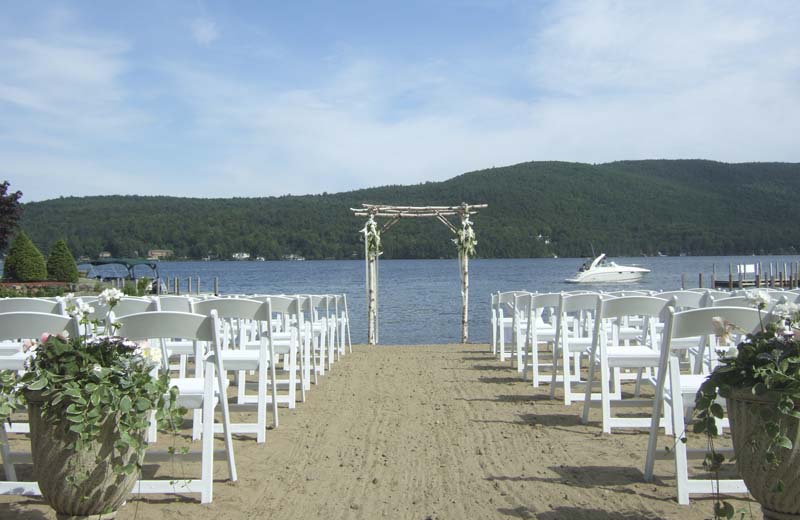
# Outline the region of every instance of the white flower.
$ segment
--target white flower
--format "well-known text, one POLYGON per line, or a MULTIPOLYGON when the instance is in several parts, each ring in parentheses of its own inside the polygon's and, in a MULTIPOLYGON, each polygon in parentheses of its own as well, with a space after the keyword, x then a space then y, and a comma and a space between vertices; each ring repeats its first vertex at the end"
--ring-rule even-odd
POLYGON ((776 305, 773 310, 773 313, 786 317, 790 317, 797 313, 800 309, 800 305, 790 302, 786 302, 776 305))
POLYGON ((153 363, 160 364, 162 359, 162 355, 160 347, 156 346, 156 347, 151 346, 147 340, 137 342, 138 346, 137 351, 140 354, 145 358, 153 363))
POLYGON ((100 374, 103 370, 103 369, 99 364, 95 364, 92 369, 92 371, 96 374, 100 374))
POLYGON ((112 307, 118 303, 120 299, 124 296, 123 292, 115 288, 107 288, 98 295, 98 301, 102 304, 106 306, 112 307))
POLYGON ((764 290, 757 290, 753 291, 746 291, 745 295, 749 301, 752 305, 761 309, 766 308, 766 306, 770 304, 771 298, 768 292, 764 290))
POLYGON ((716 337, 719 339, 720 343, 725 343, 728 339, 729 334, 730 334, 734 327, 729 321, 725 320, 718 316, 714 316, 716 317, 712 317, 712 323, 716 337))

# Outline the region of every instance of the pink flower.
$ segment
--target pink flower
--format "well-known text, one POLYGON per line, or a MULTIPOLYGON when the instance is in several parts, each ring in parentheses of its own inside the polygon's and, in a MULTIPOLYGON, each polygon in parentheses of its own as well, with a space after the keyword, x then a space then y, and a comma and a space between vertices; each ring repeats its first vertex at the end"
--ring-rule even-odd
POLYGON ((50 333, 43 333, 40 338, 40 343, 43 344, 49 339, 50 335, 50 333))

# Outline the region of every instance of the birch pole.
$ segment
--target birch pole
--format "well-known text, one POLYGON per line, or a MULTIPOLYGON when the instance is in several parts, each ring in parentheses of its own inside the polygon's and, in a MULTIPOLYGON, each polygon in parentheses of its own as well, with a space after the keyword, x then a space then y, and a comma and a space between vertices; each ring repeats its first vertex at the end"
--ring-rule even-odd
POLYGON ((462 310, 461 329, 461 343, 468 343, 468 335, 469 281, 469 257, 475 253, 475 246, 477 242, 475 238, 475 234, 469 219, 470 210, 468 204, 462 204, 460 213, 461 223, 461 229, 457 231, 457 238, 452 241, 458 246, 461 281, 462 310))
POLYGON ((377 258, 380 252, 380 236, 376 223, 371 213, 365 227, 361 230, 364 234, 367 292, 368 312, 368 344, 373 345, 377 344, 378 339, 377 332, 377 258))
POLYGON ((468 298, 469 294, 469 276, 468 267, 469 257, 467 254, 460 252, 459 255, 460 262, 461 280, 462 311, 461 330, 461 343, 468 343, 468 308, 469 302, 468 298))

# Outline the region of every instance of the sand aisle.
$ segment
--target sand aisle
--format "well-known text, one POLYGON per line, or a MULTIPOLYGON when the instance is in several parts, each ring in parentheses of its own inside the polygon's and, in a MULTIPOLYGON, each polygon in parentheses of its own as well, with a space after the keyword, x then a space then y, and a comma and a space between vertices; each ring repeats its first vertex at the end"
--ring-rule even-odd
MULTIPOLYGON (((677 505, 670 464, 660 462, 656 471, 666 479, 645 485, 641 473, 647 436, 643 432, 600 436, 598 424, 580 425, 578 404, 568 408, 547 398, 547 387, 535 389, 518 378, 515 370, 493 357, 484 344, 420 347, 358 347, 334 367, 309 394, 309 401, 293 410, 281 409, 281 428, 270 432, 265 446, 243 437, 235 442, 240 482, 224 482, 225 463, 217 463, 213 504, 204 507, 193 497, 153 496, 131 500, 118 515, 121 520, 158 518, 204 520, 251 518, 288 519, 371 519, 375 518, 444 519, 498 518, 575 519, 698 519, 711 517, 711 500, 693 500, 691 508, 677 505)), ((0 497, 0 518, 32 519, 56 518, 41 501, 32 498, 0 497)))

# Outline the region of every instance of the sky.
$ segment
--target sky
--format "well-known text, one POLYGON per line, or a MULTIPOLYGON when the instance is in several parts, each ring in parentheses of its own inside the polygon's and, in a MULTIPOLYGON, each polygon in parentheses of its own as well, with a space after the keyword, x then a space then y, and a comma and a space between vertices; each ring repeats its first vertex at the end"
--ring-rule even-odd
POLYGON ((250 197, 347 191, 374 186, 445 180, 465 172, 529 161, 554 160, 596 163, 630 159, 699 158, 730 162, 771 161, 800 162, 800 1, 532 1, 491 0, 371 1, 223 1, 49 2, 4 2, 0 14, 0 175, 29 202, 67 196, 129 194, 198 197, 250 197))

